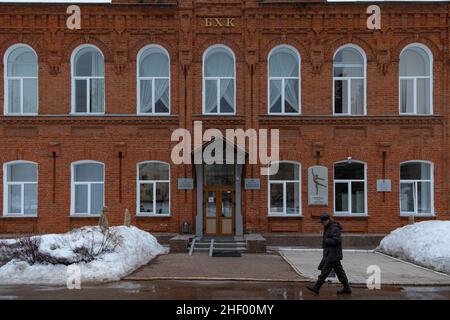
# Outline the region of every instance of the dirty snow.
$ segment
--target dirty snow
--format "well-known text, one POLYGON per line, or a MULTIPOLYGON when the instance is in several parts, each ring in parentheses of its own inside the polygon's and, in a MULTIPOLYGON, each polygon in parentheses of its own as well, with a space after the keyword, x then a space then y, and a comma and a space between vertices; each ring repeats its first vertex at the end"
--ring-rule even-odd
POLYGON ((402 227, 395 230, 385 237, 380 243, 377 250, 387 254, 434 270, 450 274, 450 221, 425 221, 402 227))
MULTIPOLYGON (((149 233, 134 227, 117 226, 111 227, 110 231, 115 232, 122 237, 122 242, 113 252, 102 254, 94 260, 88 263, 82 262, 67 266, 63 265, 39 264, 30 265, 26 262, 14 260, 0 267, 0 284, 33 284, 66 285, 68 276, 74 274, 74 266, 78 266, 81 274, 81 283, 98 283, 119 280, 143 265, 147 263, 157 255, 167 253, 166 249, 159 244, 154 236, 149 233)), ((70 259, 76 256, 71 249, 93 238, 95 242, 101 241, 102 235, 99 227, 83 227, 64 234, 51 234, 38 236, 41 240, 40 251, 49 253, 55 257, 62 257, 70 259)))

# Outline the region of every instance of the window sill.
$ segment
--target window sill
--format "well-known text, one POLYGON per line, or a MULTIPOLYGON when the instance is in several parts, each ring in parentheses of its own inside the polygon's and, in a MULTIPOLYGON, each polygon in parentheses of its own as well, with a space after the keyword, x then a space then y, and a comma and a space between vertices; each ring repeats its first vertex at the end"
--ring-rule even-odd
POLYGON ((301 113, 269 113, 266 115, 271 116, 289 116, 287 117, 296 116, 301 116, 301 113))
POLYGON ((333 217, 351 218, 367 218, 370 216, 367 214, 345 214, 335 213, 334 212, 333 217))
POLYGON ((69 113, 70 116, 103 116, 107 114, 104 113, 69 113))
POLYGON ((169 218, 172 216, 169 214, 136 214, 136 218, 138 219, 139 218, 158 218, 160 217, 165 218, 169 218))
POLYGON ((169 113, 137 113, 136 116, 153 117, 157 117, 161 116, 164 117, 171 116, 171 114, 169 113))
POLYGON ((70 213, 69 218, 93 218, 97 219, 100 218, 101 215, 97 215, 81 214, 71 214, 70 213))
POLYGON ((17 219, 15 218, 24 219, 28 219, 26 218, 32 219, 36 219, 39 217, 36 215, 2 215, 0 218, 5 219, 17 219))
POLYGON ((436 217, 435 214, 422 214, 406 213, 401 213, 400 216, 402 218, 409 218, 411 216, 419 218, 434 218, 436 217))
POLYGON ((303 218, 303 215, 301 214, 268 214, 267 217, 270 218, 303 218))

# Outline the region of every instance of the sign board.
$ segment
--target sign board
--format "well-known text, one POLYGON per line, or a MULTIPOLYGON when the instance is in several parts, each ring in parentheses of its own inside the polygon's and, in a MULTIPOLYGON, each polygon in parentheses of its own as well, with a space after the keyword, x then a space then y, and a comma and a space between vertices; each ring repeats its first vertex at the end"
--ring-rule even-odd
POLYGON ((178 189, 181 190, 190 190, 194 189, 194 183, 193 178, 179 178, 178 181, 178 189))
POLYGON ((324 206, 328 205, 328 169, 323 166, 313 166, 308 168, 308 205, 317 205, 324 206))
POLYGON ((260 179, 246 179, 245 178, 244 183, 245 190, 259 190, 260 188, 260 179))
POLYGON ((391 192, 391 180, 389 179, 384 179, 386 180, 380 179, 378 179, 377 182, 377 192, 391 192))

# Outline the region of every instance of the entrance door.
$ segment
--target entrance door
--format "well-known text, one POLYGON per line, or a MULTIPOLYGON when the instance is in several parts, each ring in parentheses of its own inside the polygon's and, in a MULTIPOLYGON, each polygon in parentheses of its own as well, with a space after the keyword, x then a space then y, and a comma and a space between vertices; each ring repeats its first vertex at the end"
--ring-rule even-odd
POLYGON ((231 188, 223 187, 208 187, 204 192, 204 205, 203 203, 205 235, 214 236, 229 236, 234 235, 234 192, 231 188))

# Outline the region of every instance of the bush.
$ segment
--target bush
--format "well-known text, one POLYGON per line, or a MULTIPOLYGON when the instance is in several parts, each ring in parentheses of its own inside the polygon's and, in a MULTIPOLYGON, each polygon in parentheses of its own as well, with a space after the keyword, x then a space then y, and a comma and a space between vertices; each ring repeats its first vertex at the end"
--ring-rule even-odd
POLYGON ((101 234, 101 239, 96 239, 94 231, 82 234, 84 240, 81 245, 73 247, 68 239, 61 238, 60 243, 55 243, 50 246, 51 250, 63 247, 68 247, 74 253, 72 257, 54 257, 51 253, 41 252, 40 247, 41 239, 37 236, 33 237, 29 236, 18 239, 15 243, 0 243, 0 266, 14 259, 27 262, 31 265, 38 263, 41 264, 59 264, 68 265, 81 262, 90 262, 94 260, 99 256, 108 253, 114 252, 118 246, 122 243, 122 237, 115 232, 108 230, 101 234))
POLYGON ((91 232, 91 236, 89 239, 85 240, 83 244, 74 248, 71 248, 75 255, 75 262, 91 262, 97 257, 103 254, 114 252, 117 247, 122 243, 122 237, 115 232, 111 231, 110 229, 106 229, 102 236, 101 240, 97 242, 95 236, 93 232, 91 232))
POLYGON ((39 246, 41 241, 39 237, 26 236, 19 239, 16 243, 12 244, 6 244, 4 243, 0 244, 0 255, 5 262, 7 262, 14 259, 27 262, 31 265, 36 263, 47 264, 62 264, 66 265, 70 264, 70 260, 63 258, 57 258, 50 255, 39 250, 39 246))

